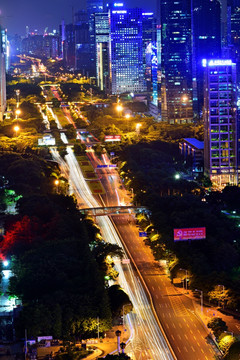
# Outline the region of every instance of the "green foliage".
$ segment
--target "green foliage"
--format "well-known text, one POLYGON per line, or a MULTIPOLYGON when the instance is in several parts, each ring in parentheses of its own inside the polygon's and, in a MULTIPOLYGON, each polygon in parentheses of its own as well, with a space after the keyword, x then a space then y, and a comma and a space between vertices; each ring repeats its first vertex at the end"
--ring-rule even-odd
POLYGON ((124 314, 128 313, 132 310, 132 306, 130 300, 128 296, 122 288, 118 285, 113 285, 108 289, 108 293, 110 300, 110 304, 113 317, 122 316, 123 312, 123 306, 124 306, 124 314), (128 305, 126 306, 123 305, 128 305))
POLYGON ((235 343, 236 339, 231 334, 223 333, 219 336, 219 342, 218 344, 221 351, 225 354, 227 354, 231 346, 235 343))
POLYGON ((226 332, 228 328, 226 324, 222 319, 218 317, 214 317, 208 322, 207 327, 211 329, 216 337, 217 339, 225 330, 226 332))

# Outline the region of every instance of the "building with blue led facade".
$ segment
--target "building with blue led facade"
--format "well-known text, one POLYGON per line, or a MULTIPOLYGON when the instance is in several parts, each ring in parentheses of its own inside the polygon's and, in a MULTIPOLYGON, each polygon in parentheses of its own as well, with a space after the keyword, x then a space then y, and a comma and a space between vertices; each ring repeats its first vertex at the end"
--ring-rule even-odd
POLYGON ((112 8, 109 13, 110 26, 109 49, 109 77, 112 94, 118 94, 130 92, 141 92, 145 90, 144 82, 143 61, 143 48, 142 25, 142 18, 143 20, 142 10, 137 8, 133 9, 125 9, 121 8, 117 9, 112 8))
POLYGON ((182 123, 191 122, 193 118, 193 100, 192 91, 193 87, 192 64, 192 24, 191 1, 182 0, 176 1, 163 0, 161 3, 161 25, 162 37, 161 36, 162 45, 162 119, 174 123, 182 123))
POLYGON ((215 186, 222 188, 228 184, 238 184, 238 153, 239 147, 238 142, 239 137, 238 130, 237 97, 236 74, 236 64, 232 63, 232 60, 219 59, 213 60, 208 60, 204 59, 203 64, 205 69, 204 86, 204 168, 205 174, 209 176, 215 186))

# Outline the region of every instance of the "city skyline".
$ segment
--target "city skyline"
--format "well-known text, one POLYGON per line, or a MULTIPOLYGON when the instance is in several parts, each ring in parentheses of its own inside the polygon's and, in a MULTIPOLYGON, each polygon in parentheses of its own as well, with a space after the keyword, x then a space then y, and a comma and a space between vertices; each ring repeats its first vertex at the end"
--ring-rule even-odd
MULTIPOLYGON (((8 34, 12 36, 13 34, 25 35, 26 26, 28 26, 31 31, 38 30, 39 34, 43 33, 45 28, 48 27, 48 31, 50 32, 54 29, 58 30, 62 20, 64 20, 66 24, 72 22, 72 14, 81 9, 86 9, 85 3, 74 0, 70 2, 66 2, 62 0, 50 2, 43 0, 40 9, 36 1, 30 2, 27 0, 23 0, 20 2, 16 0, 12 0, 11 2, 7 2, 7 0, 3 0, 0 9, 0 21, 3 27, 8 28, 8 34)), ((146 4, 143 0, 130 0, 123 3, 128 7, 141 7, 146 10, 155 11, 155 0, 152 0, 146 4)))

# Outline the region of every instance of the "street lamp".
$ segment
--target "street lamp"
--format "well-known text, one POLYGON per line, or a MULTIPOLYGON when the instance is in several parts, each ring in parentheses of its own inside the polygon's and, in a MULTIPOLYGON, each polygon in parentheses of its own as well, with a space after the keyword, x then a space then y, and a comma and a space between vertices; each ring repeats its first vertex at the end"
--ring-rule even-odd
POLYGON ((196 289, 194 290, 200 292, 201 306, 201 311, 203 314, 203 291, 201 290, 196 289))
POLYGON ((121 111, 122 113, 123 107, 119 102, 118 105, 116 107, 117 113, 118 111, 118 116, 120 116, 121 111))
POLYGON ((178 180, 180 179, 180 173, 179 175, 178 173, 174 175, 175 179, 178 180))
POLYGON ((19 131, 20 131, 20 127, 17 125, 16 124, 13 128, 13 129, 15 132, 15 136, 17 136, 19 131))
POLYGON ((142 125, 143 124, 137 123, 136 126, 136 132, 138 136, 140 133, 140 129, 142 125))
POLYGON ((58 195, 58 191, 59 181, 57 178, 54 182, 54 183, 56 186, 56 191, 58 195))
POLYGON ((186 293, 187 291, 187 285, 188 275, 188 271, 186 269, 180 268, 181 271, 185 271, 186 275, 186 293))
POLYGON ((129 120, 131 116, 128 112, 125 116, 125 117, 128 121, 128 132, 129 130, 129 120))
POLYGON ((21 113, 21 110, 19 109, 18 108, 15 112, 16 116, 16 120, 21 113))

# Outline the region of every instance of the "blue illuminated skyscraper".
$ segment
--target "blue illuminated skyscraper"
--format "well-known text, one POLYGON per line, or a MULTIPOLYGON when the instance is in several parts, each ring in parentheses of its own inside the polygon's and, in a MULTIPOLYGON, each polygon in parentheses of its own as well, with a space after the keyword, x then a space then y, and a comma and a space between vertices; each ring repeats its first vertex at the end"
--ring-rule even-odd
POLYGON ((192 20, 193 46, 193 78, 195 77, 196 81, 193 80, 193 97, 196 96, 197 102, 197 108, 194 109, 200 116, 203 108, 203 74, 204 70, 202 66, 202 59, 221 58, 221 8, 218 0, 192 0, 193 2, 192 20))
POLYGON ((109 55, 109 75, 112 94, 119 94, 127 92, 140 92, 144 91, 143 54, 142 18, 143 20, 142 10, 137 8, 133 9, 114 8, 110 10, 110 32, 109 55))
POLYGON ((214 184, 221 188, 229 184, 238 184, 238 152, 239 144, 237 104, 236 73, 236 65, 230 60, 218 60, 203 60, 203 65, 205 68, 204 91, 204 166, 205 174, 208 175, 214 184))
POLYGON ((192 17, 191 0, 181 0, 175 1, 163 0, 161 3, 161 25, 162 37, 161 36, 162 45, 162 119, 167 120, 171 123, 181 123, 193 121, 193 99, 192 92, 193 88, 192 63, 192 17))

